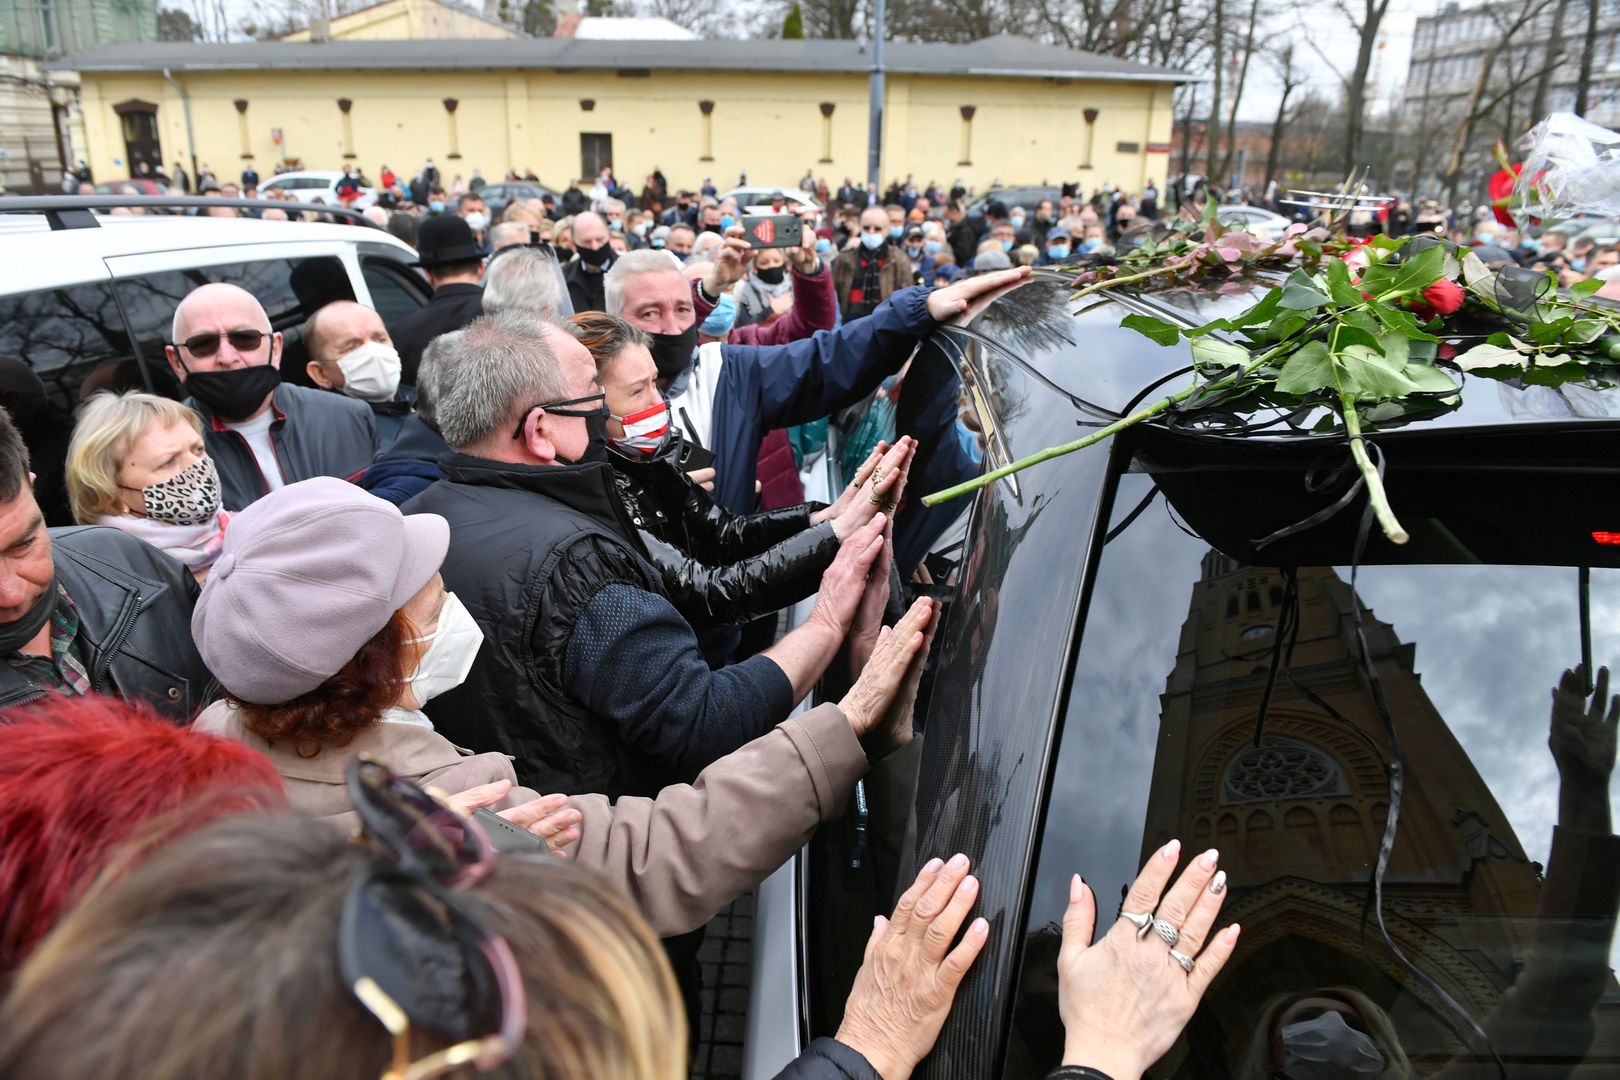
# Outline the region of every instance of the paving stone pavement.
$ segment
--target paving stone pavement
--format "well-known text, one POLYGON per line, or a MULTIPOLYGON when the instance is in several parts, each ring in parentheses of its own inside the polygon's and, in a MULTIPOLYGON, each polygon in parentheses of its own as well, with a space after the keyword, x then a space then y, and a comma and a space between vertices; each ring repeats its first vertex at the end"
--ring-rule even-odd
POLYGON ((692 1072, 693 1080, 741 1080, 752 957, 752 940, 755 904, 752 893, 738 899, 711 922, 699 955, 703 978, 700 1038, 692 1072))

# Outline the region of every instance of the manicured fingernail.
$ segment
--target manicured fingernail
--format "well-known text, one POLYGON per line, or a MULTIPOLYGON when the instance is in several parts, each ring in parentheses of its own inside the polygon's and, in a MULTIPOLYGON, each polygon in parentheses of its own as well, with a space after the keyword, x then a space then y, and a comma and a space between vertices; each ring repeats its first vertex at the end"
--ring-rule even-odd
POLYGON ((1160 853, 1161 857, 1168 859, 1174 859, 1179 851, 1180 847, 1180 841, 1174 838, 1162 848, 1160 853))
POLYGON ((958 853, 951 858, 948 865, 954 870, 960 870, 965 869, 968 865, 969 861, 965 854, 958 853))
POLYGON ((937 857, 930 860, 923 868, 923 873, 928 874, 937 874, 943 865, 942 861, 937 857))
POLYGON ((1239 924, 1234 923, 1224 931, 1225 941, 1228 946, 1235 944, 1241 932, 1241 928, 1239 924))
POLYGON ((1200 865, 1207 870, 1212 870, 1216 867, 1219 857, 1219 852, 1215 849, 1210 849, 1201 855, 1199 859, 1200 865))
POLYGON ((1085 885, 1082 878, 1079 874, 1074 874, 1071 878, 1069 893, 1069 901, 1071 904, 1080 902, 1084 895, 1085 885))
POLYGON ((964 894, 974 892, 978 887, 978 880, 973 876, 969 874, 962 882, 957 889, 964 894))
POLYGON ((981 937, 987 935, 989 928, 987 920, 981 917, 975 919, 969 929, 969 933, 981 937))
POLYGON ((1218 871, 1209 886, 1209 892, 1213 895, 1220 895, 1225 891, 1227 878, 1225 871, 1218 871))

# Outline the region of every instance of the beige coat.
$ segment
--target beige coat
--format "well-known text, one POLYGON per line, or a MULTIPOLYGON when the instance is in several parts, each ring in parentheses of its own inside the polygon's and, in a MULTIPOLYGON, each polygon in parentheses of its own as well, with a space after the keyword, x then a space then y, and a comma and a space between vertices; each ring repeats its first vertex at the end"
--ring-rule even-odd
MULTIPOLYGON (((804 845, 819 824, 838 816, 868 763, 842 711, 830 703, 793 718, 705 768, 693 784, 667 786, 655 798, 625 797, 613 803, 601 795, 576 795, 567 804, 581 813, 580 839, 564 851, 572 860, 606 876, 634 902, 660 937, 675 936, 703 925, 735 898, 758 884, 804 845)), ((361 732, 349 745, 305 759, 289 746, 269 744, 243 727, 238 709, 226 702, 215 702, 194 721, 196 730, 245 742, 267 755, 283 778, 293 809, 323 817, 352 814, 344 786, 347 763, 363 753, 414 781, 452 793, 514 775, 509 759, 497 753, 474 754, 456 747, 437 732, 407 724, 379 723, 361 732)), ((515 787, 497 810, 538 797, 535 792, 515 787)))

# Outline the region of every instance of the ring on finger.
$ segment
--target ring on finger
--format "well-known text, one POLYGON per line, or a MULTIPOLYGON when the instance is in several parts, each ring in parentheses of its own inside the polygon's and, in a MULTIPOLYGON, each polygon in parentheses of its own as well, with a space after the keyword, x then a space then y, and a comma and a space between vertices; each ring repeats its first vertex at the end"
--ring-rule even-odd
POLYGON ((1161 939, 1173 948, 1179 941, 1179 930, 1165 919, 1153 919, 1151 924, 1153 932, 1161 939))
POLYGON ((881 509, 885 503, 885 499, 875 490, 870 493, 868 497, 871 504, 881 509))
POLYGON ((1133 913, 1121 910, 1120 916, 1133 924, 1136 928, 1136 935, 1139 940, 1152 928, 1153 920, 1152 916, 1148 914, 1133 913))
POLYGON ((1179 952, 1172 947, 1169 951, 1169 955, 1189 976, 1193 973, 1195 965, 1195 960, 1191 957, 1179 952))

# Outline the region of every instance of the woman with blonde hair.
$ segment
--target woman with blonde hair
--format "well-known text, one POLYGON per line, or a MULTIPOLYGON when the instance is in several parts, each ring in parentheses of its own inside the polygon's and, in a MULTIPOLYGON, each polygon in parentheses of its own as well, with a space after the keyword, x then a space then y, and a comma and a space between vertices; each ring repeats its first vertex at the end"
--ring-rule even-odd
POLYGON ((229 514, 222 509, 219 477, 205 449, 200 417, 182 403, 143 391, 120 394, 98 393, 82 407, 68 448, 65 479, 72 513, 80 524, 112 526, 151 544, 187 566, 201 582, 221 552, 229 514))

